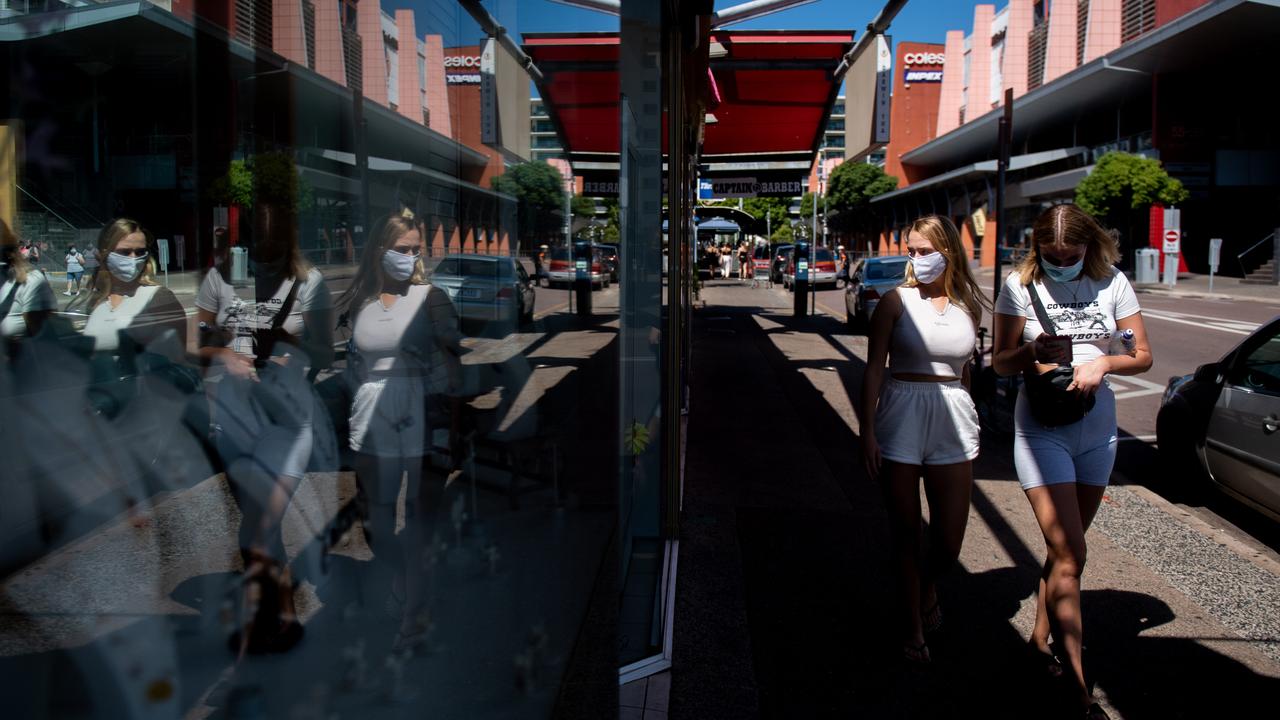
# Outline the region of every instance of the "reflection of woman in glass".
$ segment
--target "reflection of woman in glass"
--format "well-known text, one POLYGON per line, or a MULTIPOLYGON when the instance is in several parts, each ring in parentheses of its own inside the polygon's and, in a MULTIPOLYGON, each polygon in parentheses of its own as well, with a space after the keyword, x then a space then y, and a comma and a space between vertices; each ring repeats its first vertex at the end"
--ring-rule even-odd
POLYGON ((121 332, 138 345, 144 346, 172 331, 172 341, 179 354, 186 349, 187 326, 185 313, 180 303, 170 290, 159 285, 155 278, 155 266, 151 252, 152 238, 136 221, 121 217, 105 227, 98 237, 99 256, 106 259, 107 271, 96 278, 89 301, 89 317, 83 333, 95 339, 94 351, 116 353, 119 349, 121 332))
POLYGON ((5 222, 0 219, 0 335, 9 346, 24 338, 38 334, 43 321, 57 304, 46 275, 31 265, 27 256, 20 252, 16 237, 5 222))
POLYGON ((202 357, 211 367, 210 399, 216 446, 226 469, 228 482, 242 513, 239 539, 246 577, 246 604, 259 610, 233 644, 238 652, 284 651, 302 636, 294 611, 280 525, 284 512, 307 467, 315 441, 316 405, 307 371, 328 366, 332 358, 331 297, 321 273, 305 261, 297 244, 296 221, 290 198, 265 197, 260 193, 253 209, 254 232, 251 259, 256 278, 253 287, 232 286, 226 262, 207 273, 196 296, 202 357))
POLYGON ((460 338, 451 302, 442 291, 426 283, 421 229, 410 217, 390 216, 382 222, 365 248, 357 278, 338 304, 353 319, 352 353, 348 358, 348 373, 353 383, 349 438, 360 488, 367 502, 368 515, 361 524, 375 557, 374 592, 392 591, 389 605, 402 614, 395 645, 398 651, 425 642, 427 629, 424 578, 421 559, 425 541, 424 522, 436 503, 420 490, 431 429, 427 426, 426 403, 434 378, 444 373, 460 338), (403 484, 405 493, 404 526, 397 539, 395 531, 398 498, 403 484))

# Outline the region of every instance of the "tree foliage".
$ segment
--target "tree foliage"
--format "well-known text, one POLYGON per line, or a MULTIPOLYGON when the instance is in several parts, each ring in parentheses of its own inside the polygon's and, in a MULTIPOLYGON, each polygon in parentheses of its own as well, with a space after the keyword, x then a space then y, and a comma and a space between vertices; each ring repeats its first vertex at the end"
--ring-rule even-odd
POLYGON ((491 187, 496 191, 515 196, 518 201, 518 215, 521 241, 547 239, 556 235, 563 229, 563 212, 564 200, 563 179, 557 170, 545 162, 537 161, 524 163, 512 167, 504 174, 491 178, 491 187))
POLYGON ((1180 181, 1169 176, 1157 160, 1122 152, 1108 152, 1098 160, 1093 171, 1077 185, 1074 202, 1082 209, 1095 217, 1102 218, 1129 211, 1144 209, 1157 202, 1166 205, 1175 205, 1186 200, 1189 194, 1180 181))
POLYGON ((271 152, 253 155, 245 159, 232 161, 226 173, 213 182, 210 189, 210 196, 215 202, 247 208, 252 208, 256 202, 266 202, 299 210, 309 209, 314 203, 314 191, 308 182, 301 177, 292 155, 284 152, 271 152))
MULTIPOLYGON (((810 192, 804 194, 801 198, 799 213, 799 221, 794 229, 798 237, 806 239, 812 239, 820 234, 822 225, 820 217, 815 228, 814 202, 816 195, 810 192)), ((823 213, 820 206, 818 212, 819 216, 823 213)))
POLYGON ((831 221, 836 230, 854 235, 875 231, 876 217, 870 203, 873 198, 897 188, 897 177, 886 174, 880 166, 862 162, 845 162, 834 168, 827 182, 826 195, 829 209, 833 214, 831 221))
POLYGON ((743 210, 747 213, 756 218, 758 226, 755 230, 759 235, 765 235, 769 230, 776 231, 780 227, 789 223, 788 210, 790 203, 790 199, 773 197, 746 198, 743 203, 743 210))

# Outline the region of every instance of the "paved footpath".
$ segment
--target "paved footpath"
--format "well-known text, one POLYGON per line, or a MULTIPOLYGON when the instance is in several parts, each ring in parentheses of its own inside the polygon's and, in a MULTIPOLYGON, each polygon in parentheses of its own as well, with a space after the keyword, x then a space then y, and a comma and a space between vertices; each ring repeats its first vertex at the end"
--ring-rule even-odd
MULTIPOLYGON (((793 321, 777 292, 712 282, 701 291, 707 305, 695 311, 693 376, 670 706, 671 718, 828 717, 1052 717, 1057 686, 1037 675, 1020 654, 1032 623, 1043 541, 1016 479, 1007 440, 985 437, 961 562, 941 584, 945 632, 933 642, 935 664, 928 672, 906 672, 897 661, 888 619, 892 605, 886 525, 879 489, 859 468, 856 407, 866 351, 866 338, 851 336, 831 317, 793 321)), ((1099 696, 1114 718, 1248 717, 1280 691, 1280 565, 1267 549, 1225 539, 1141 487, 1112 485, 1089 537, 1090 555, 1083 583, 1087 660, 1099 696)))

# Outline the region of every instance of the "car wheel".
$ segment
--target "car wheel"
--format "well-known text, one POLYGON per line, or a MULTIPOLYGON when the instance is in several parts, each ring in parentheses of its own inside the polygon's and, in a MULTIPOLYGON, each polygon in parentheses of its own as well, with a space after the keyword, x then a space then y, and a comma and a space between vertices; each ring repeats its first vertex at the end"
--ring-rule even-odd
POLYGON ((1175 495, 1175 499, 1192 499, 1203 493, 1207 486, 1208 477, 1203 465, 1200 450, 1203 444, 1203 438, 1194 437, 1192 428, 1197 426, 1189 406, 1175 397, 1158 411, 1156 424, 1157 450, 1161 467, 1162 487, 1157 489, 1163 492, 1168 491, 1175 495))

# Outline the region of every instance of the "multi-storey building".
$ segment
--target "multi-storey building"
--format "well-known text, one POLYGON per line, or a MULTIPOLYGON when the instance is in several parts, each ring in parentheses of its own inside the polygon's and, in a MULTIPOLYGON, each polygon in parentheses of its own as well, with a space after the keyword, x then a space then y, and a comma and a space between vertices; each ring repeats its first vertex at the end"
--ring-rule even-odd
MULTIPOLYGON (((997 232, 1005 244, 1019 245, 1030 222, 1046 205, 1070 200, 1079 181, 1091 172, 1097 159, 1108 150, 1123 150, 1155 158, 1192 193, 1182 208, 1183 258, 1191 271, 1205 270, 1210 237, 1222 237, 1224 257, 1243 251, 1280 224, 1273 199, 1280 186, 1280 144, 1264 113, 1230 110, 1251 105, 1258 92, 1256 68, 1267 67, 1280 12, 1273 3, 1248 0, 1010 0, 1004 7, 976 4, 970 31, 950 30, 943 46, 898 46, 887 171, 900 178, 900 189, 875 199, 888 226, 878 249, 889 250, 900 240, 895 231, 921 213, 948 213, 962 223, 965 242, 985 265, 995 262, 997 232), (995 197, 997 130, 1006 91, 1012 95, 1012 158, 1008 177, 1006 228, 1002 233, 987 216, 995 197)), ((1162 231, 1162 207, 1153 207, 1147 215, 1118 218, 1126 267, 1136 249, 1155 243, 1162 231)), ((1261 251, 1243 261, 1244 270, 1267 259, 1261 251)))

